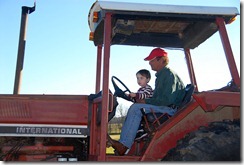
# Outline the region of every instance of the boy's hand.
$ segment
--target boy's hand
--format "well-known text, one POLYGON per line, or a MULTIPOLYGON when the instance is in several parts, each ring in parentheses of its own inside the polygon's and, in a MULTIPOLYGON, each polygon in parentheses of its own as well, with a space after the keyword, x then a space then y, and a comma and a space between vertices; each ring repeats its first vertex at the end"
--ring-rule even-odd
POLYGON ((145 104, 145 99, 138 99, 137 98, 136 103, 141 103, 145 104))
POLYGON ((133 92, 129 94, 131 98, 132 96, 132 98, 136 97, 136 93, 133 93, 133 92))

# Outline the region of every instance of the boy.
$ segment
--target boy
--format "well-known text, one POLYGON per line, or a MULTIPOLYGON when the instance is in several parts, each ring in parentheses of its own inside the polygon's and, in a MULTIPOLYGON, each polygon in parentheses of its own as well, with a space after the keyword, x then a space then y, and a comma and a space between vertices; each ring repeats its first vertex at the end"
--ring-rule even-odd
MULTIPOLYGON (((150 82, 151 77, 150 72, 148 70, 144 69, 141 70, 140 70, 136 73, 137 81, 138 85, 141 86, 136 93, 130 93, 129 96, 130 97, 134 100, 141 99, 149 98, 152 97, 153 93, 153 90, 150 85, 148 85, 149 80, 150 82)), ((139 140, 147 136, 147 134, 143 129, 141 125, 140 125, 138 129, 137 134, 135 138, 135 140, 139 140)))
POLYGON ((151 77, 150 72, 148 70, 144 69, 141 69, 143 70, 139 70, 136 74, 137 80, 138 85, 141 86, 136 93, 133 93, 133 92, 129 94, 129 98, 130 97, 137 100, 138 99, 143 99, 147 98, 152 97, 153 93, 153 91, 150 85, 148 85, 149 80, 150 82, 151 77))

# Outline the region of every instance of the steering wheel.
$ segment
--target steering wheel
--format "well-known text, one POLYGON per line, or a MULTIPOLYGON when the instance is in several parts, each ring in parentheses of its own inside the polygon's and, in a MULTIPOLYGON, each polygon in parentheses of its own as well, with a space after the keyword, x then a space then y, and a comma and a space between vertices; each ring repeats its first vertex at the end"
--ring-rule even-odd
POLYGON ((132 93, 131 92, 129 89, 121 80, 114 76, 112 76, 111 81, 112 79, 112 83, 114 87, 115 91, 114 95, 122 98, 129 101, 135 102, 135 100, 130 97, 126 95, 126 92, 132 93), (116 79, 125 89, 124 91, 120 89, 116 83, 115 82, 116 79))

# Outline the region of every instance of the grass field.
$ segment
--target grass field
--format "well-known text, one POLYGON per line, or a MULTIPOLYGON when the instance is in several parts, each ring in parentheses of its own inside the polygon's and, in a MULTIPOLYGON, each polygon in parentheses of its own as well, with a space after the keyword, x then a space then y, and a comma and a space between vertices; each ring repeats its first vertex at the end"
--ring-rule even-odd
MULTIPOLYGON (((109 154, 113 154, 114 152, 114 148, 110 147, 108 148, 106 148, 106 153, 109 154)), ((118 135, 110 135, 112 139, 117 140, 119 140, 120 136, 120 134, 116 134, 118 135)))

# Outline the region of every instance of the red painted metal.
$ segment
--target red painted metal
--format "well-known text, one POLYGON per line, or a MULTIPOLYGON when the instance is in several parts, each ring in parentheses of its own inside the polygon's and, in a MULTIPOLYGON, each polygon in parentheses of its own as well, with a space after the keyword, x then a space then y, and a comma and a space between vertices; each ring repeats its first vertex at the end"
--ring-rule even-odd
POLYGON ((240 77, 238 73, 238 72, 234 58, 233 54, 229 40, 225 25, 224 19, 219 17, 217 19, 216 17, 216 22, 219 27, 219 32, 223 46, 225 53, 227 61, 232 78, 235 84, 239 87, 240 87, 240 77))
MULTIPOLYGON (((22 146, 22 147, 18 149, 18 155, 20 155, 18 159, 14 161, 39 161, 47 159, 48 161, 48 157, 51 157, 56 158, 52 161, 57 161, 57 157, 53 155, 63 152, 73 152, 74 150, 74 146, 45 146, 41 143, 43 142, 38 142, 34 145, 30 146, 22 146)), ((4 157, 4 161, 8 161, 11 157, 11 160, 15 158, 14 157, 17 155, 12 155, 11 151, 10 153, 8 152, 14 148, 11 146, 3 146, 1 149, 4 154, 7 154, 5 158, 4 157)))
POLYGON ((172 117, 160 126, 158 130, 155 134, 148 147, 141 159, 141 161, 153 161, 162 159, 167 153, 171 149, 176 146, 178 140, 183 138, 186 134, 198 129, 201 126, 207 126, 209 122, 217 121, 221 121, 227 118, 231 120, 238 118, 240 118, 240 113, 237 114, 236 112, 240 112, 240 107, 232 107, 224 106, 226 107, 217 108, 211 112, 205 112, 194 99, 187 107, 183 109, 178 112, 172 117))
MULTIPOLYGON (((22 146, 18 151, 18 153, 22 154, 26 153, 24 154, 34 154, 47 153, 51 153, 57 151, 57 152, 72 151, 74 150, 74 147, 72 146, 38 146, 34 145, 36 146, 22 146)), ((6 153, 13 148, 11 147, 3 147, 2 150, 5 154, 6 153)))
POLYGON ((202 92, 197 94, 193 94, 194 99, 198 102, 198 103, 204 110, 210 112, 208 111, 213 111, 219 106, 240 106, 241 100, 240 96, 240 92, 235 92, 217 91, 205 91, 207 92, 202 92))
POLYGON ((21 161, 19 162, 26 161, 31 162, 35 162, 39 161, 37 162, 44 161, 53 162, 57 162, 57 158, 52 155, 54 154, 40 154, 36 155, 30 154, 31 155, 24 154, 23 155, 19 155, 19 156, 18 160, 13 160, 16 161, 21 161))
POLYGON ((95 91, 97 94, 100 90, 101 77, 101 73, 102 59, 102 47, 103 46, 99 45, 97 47, 97 63, 96 78, 96 86, 95 91))
POLYGON ((92 104, 91 120, 90 123, 90 138, 89 153, 89 160, 93 160, 95 158, 93 158, 96 154, 96 144, 97 140, 96 142, 97 138, 96 140, 97 134, 96 120, 97 112, 97 104, 92 104))
MULTIPOLYGON (((99 108, 99 104, 100 106, 102 102, 102 97, 97 97, 99 98, 94 99, 92 105, 92 110, 90 128, 90 137, 89 154, 89 160, 92 161, 97 161, 100 152, 101 136, 101 123, 99 124, 98 125, 97 121, 100 120, 98 113, 99 108)), ((100 110, 101 112, 101 109, 100 110)))
POLYGON ((195 85, 195 92, 198 92, 198 87, 197 82, 195 77, 195 73, 194 70, 191 56, 190 49, 184 49, 186 61, 187 63, 188 71, 191 82, 191 84, 195 85))
MULTIPOLYGON (((94 99, 92 105, 92 118, 90 126, 90 145, 89 160, 93 161, 97 161, 99 157, 98 156, 100 152, 101 144, 105 142, 105 146, 106 144, 106 139, 103 141, 101 138, 102 131, 101 130, 101 124, 97 123, 97 121, 101 119, 100 117, 102 116, 98 115, 97 116, 98 112, 96 111, 100 110, 98 111, 102 110, 98 108, 100 104, 101 106, 102 101, 102 97, 97 97, 99 98, 94 99)), ((109 102, 111 103, 113 99, 109 93, 109 102)), ((109 104, 111 110, 111 107, 113 107, 112 103, 110 106, 109 104)), ((107 110, 107 114, 109 111, 110 110, 107 110)), ((103 152, 106 153, 106 150, 103 152)), ((101 112, 100 113, 101 115, 101 112)))
MULTIPOLYGON (((196 102, 193 100, 192 102, 188 104, 187 108, 185 108, 179 111, 172 117, 160 126, 158 130, 154 136, 146 150, 141 159, 141 161, 148 161, 151 159, 155 161, 155 159, 159 158, 163 158, 163 157, 167 152, 168 150, 172 148, 176 145, 176 141, 182 137, 183 137, 184 133, 182 133, 178 136, 176 137, 172 137, 166 140, 167 139, 163 139, 163 141, 165 144, 160 145, 160 147, 154 144, 161 142, 157 139, 160 139, 161 136, 171 129, 178 123, 183 119, 190 113, 198 106, 197 102, 196 102), (161 151, 158 150, 163 150, 161 151)), ((187 131, 184 129, 182 129, 182 131, 187 131)), ((175 133, 176 134, 177 134, 176 130, 175 133)))
POLYGON ((63 124, 74 125, 87 125, 88 119, 88 100, 87 96, 83 95, 78 96, 72 95, 67 96, 63 95, 32 95, 17 95, 13 97, 13 95, 1 95, 0 100, 0 119, 1 123, 22 124, 58 124, 65 125, 63 124))
MULTIPOLYGON (((97 115, 98 105, 101 104, 102 100, 102 98, 100 97, 95 99, 94 99, 92 103, 91 113, 90 128, 90 137, 89 154, 89 160, 97 160, 98 150, 97 144, 99 144, 99 140, 98 133, 99 128, 97 124, 97 115)), ((95 90, 97 94, 100 91, 101 77, 102 55, 102 45, 98 45, 97 48, 97 63, 96 80, 96 88, 95 90)))
POLYGON ((108 119, 109 99, 109 80, 110 56, 111 35, 112 30, 111 29, 111 18, 112 14, 111 13, 107 13, 105 14, 104 31, 104 52, 103 71, 103 85, 102 92, 103 90, 102 99, 102 111, 101 124, 101 128, 100 141, 101 139, 100 148, 100 154, 98 158, 99 161, 105 161, 106 159, 106 146, 107 134, 106 134, 108 126, 108 119))
POLYGON ((131 162, 140 161, 140 158, 142 157, 138 156, 119 156, 111 155, 107 155, 106 157, 106 161, 111 162, 131 162))

